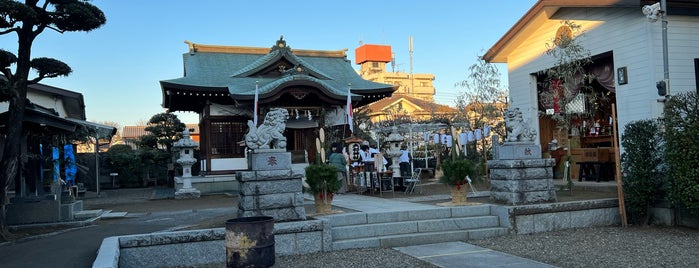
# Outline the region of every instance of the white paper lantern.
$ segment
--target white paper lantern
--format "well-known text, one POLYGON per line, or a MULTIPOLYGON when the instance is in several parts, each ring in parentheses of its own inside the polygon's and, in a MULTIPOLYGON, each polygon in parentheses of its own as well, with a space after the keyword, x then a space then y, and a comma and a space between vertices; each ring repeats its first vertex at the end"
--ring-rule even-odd
POLYGON ((459 137, 458 141, 460 145, 464 145, 468 142, 468 138, 467 133, 463 132, 459 134, 459 137))

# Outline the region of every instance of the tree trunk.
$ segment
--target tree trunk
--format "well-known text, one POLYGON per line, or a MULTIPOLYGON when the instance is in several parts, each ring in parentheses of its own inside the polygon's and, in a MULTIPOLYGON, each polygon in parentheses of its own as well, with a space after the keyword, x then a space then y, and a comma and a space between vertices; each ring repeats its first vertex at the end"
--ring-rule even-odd
POLYGON ((18 51, 15 75, 8 78, 10 86, 15 92, 10 99, 8 110, 7 135, 0 165, 0 173, 6 176, 0 176, 0 237, 7 239, 9 238, 9 232, 7 228, 6 211, 6 205, 10 202, 7 193, 10 184, 18 174, 21 154, 20 147, 20 143, 22 136, 24 114, 27 98, 26 99, 29 72, 31 67, 30 62, 31 48, 35 38, 41 31, 33 32, 32 29, 34 25, 30 23, 24 23, 21 30, 18 33, 18 51))
POLYGON ((23 117, 24 113, 25 103, 24 99, 20 99, 16 94, 10 101, 9 110, 9 116, 7 126, 7 134, 4 149, 0 163, 0 172, 6 176, 0 176, 0 237, 9 240, 9 230, 7 229, 6 210, 6 206, 9 202, 9 197, 7 194, 9 186, 19 173, 20 147, 23 117))

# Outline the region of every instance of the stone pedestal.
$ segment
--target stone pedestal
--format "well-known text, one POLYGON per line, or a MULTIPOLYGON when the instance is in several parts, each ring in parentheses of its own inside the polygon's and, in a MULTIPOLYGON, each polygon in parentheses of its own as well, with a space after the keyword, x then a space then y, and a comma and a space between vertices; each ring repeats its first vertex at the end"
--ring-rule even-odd
POLYGON ((553 167, 555 163, 555 159, 520 159, 516 160, 492 160, 488 161, 491 188, 490 193, 491 198, 498 202, 504 203, 510 205, 515 205, 552 202, 556 202, 556 196, 555 187, 553 181, 553 167))
POLYGON ((238 217, 267 216, 273 217, 277 221, 305 220, 306 216, 302 191, 302 173, 293 171, 291 167, 291 153, 283 150, 269 150, 259 151, 250 154, 250 163, 251 170, 236 172, 236 179, 239 183, 240 191, 238 202, 238 217))
POLYGON ((175 192, 175 199, 187 199, 198 198, 201 196, 201 192, 197 189, 192 187, 191 182, 189 178, 185 178, 184 183, 184 187, 180 189, 175 192))
POLYGON ((197 189, 193 187, 192 186, 191 179, 191 175, 188 177, 183 177, 182 179, 183 183, 183 187, 179 189, 175 192, 175 199, 185 199, 198 198, 201 196, 201 192, 197 189))

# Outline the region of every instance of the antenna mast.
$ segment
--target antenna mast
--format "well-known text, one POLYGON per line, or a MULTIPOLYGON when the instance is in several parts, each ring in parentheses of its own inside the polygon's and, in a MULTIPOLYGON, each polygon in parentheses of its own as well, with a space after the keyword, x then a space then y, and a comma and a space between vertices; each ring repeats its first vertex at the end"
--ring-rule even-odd
POLYGON ((414 86, 413 67, 413 38, 411 34, 409 37, 409 45, 410 65, 410 78, 411 86, 407 93, 409 95, 410 95, 412 91, 414 95, 414 86))

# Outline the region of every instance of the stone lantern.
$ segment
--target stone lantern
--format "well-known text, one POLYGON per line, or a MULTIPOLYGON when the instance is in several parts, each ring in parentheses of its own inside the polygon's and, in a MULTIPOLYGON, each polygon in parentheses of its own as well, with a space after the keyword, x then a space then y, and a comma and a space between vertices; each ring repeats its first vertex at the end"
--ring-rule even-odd
POLYGON ((194 157, 193 153, 198 144, 190 138, 189 130, 185 129, 182 138, 173 144, 173 149, 179 149, 180 153, 180 158, 175 161, 179 164, 183 166, 183 187, 175 192, 175 199, 196 198, 200 197, 200 191, 193 187, 192 188, 191 176, 191 166, 198 161, 194 157))
POLYGON ((391 166, 393 171, 393 177, 401 177, 399 163, 401 154, 401 145, 404 141, 404 137, 398 133, 398 129, 395 125, 392 129, 392 133, 387 137, 386 142, 388 142, 390 146, 388 153, 392 160, 391 166))

